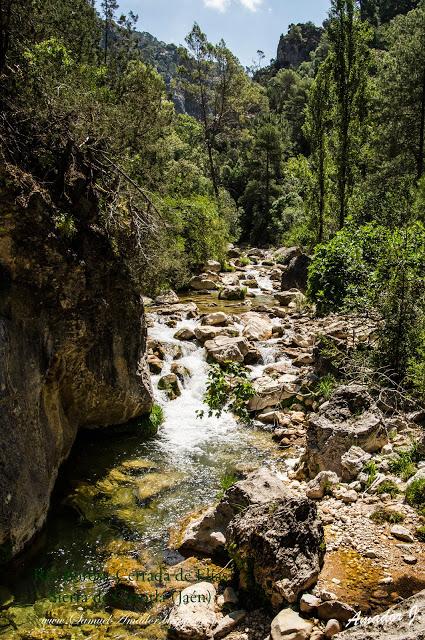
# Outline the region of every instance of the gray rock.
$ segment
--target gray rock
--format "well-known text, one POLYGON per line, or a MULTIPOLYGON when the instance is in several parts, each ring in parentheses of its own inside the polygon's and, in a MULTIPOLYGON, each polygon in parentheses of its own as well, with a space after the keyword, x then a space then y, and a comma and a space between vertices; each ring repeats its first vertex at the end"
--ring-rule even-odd
POLYGON ((272 640, 309 640, 313 627, 312 623, 300 617, 298 613, 289 608, 286 608, 281 611, 273 620, 271 624, 271 636, 272 640))
POLYGON ((372 622, 372 624, 365 624, 367 622, 363 616, 359 616, 357 622, 357 626, 345 631, 338 636, 338 640, 425 640, 425 591, 422 591, 407 599, 384 612, 379 614, 379 618, 372 622))
POLYGON ((249 340, 259 341, 260 340, 267 340, 272 337, 273 327, 272 323, 267 315, 253 312, 249 312, 242 315, 240 319, 244 327, 242 334, 244 336, 249 340))
MULTIPOLYGON (((352 480, 352 475, 347 469, 347 457, 345 457, 343 466, 342 457, 354 446, 364 450, 369 454, 380 450, 387 440, 385 424, 382 414, 373 405, 372 400, 364 387, 357 385, 350 385, 339 388, 329 402, 325 404, 320 414, 313 414, 310 418, 307 434, 306 451, 302 459, 311 477, 316 475, 320 470, 329 470, 333 471, 344 480, 346 476, 348 481, 352 480)), ((355 461, 352 460, 351 468, 355 468, 355 461)))
POLYGON ((243 337, 238 337, 232 338, 224 336, 218 336, 213 340, 209 340, 204 343, 208 358, 222 364, 228 361, 242 363, 250 348, 249 342, 243 337))
POLYGON ((228 324, 229 319, 227 315, 223 312, 215 312, 205 315, 202 319, 202 325, 215 326, 224 326, 228 324))
POLYGON ((315 596, 311 594, 303 594, 301 597, 299 606, 302 613, 310 614, 314 613, 318 606, 321 602, 321 600, 315 596))
POLYGON ((201 275, 192 277, 189 283, 189 287, 194 290, 199 291, 203 291, 214 290, 218 289, 216 281, 211 279, 206 273, 201 275))
POLYGON ((239 584, 241 588, 249 590, 253 584, 260 588, 271 603, 276 608, 286 603, 294 603, 300 594, 313 586, 317 581, 324 557, 325 549, 323 527, 317 516, 316 504, 307 498, 288 493, 286 497, 275 501, 249 507, 234 517, 227 530, 229 546, 239 572, 239 584))
POLYGON ((206 556, 223 553, 226 541, 227 529, 230 522, 240 509, 253 504, 260 504, 280 498, 287 495, 287 488, 279 476, 265 468, 260 468, 232 486, 225 493, 218 505, 209 508, 200 516, 189 523, 182 536, 182 540, 179 550, 184 556, 189 556, 195 553, 206 556))
POLYGON ((396 539, 409 543, 413 543, 415 540, 414 536, 411 533, 408 529, 400 525, 394 525, 391 529, 391 535, 395 537, 396 539))
POLYGON ((357 446, 352 446, 347 452, 342 455, 341 460, 341 464, 343 471, 343 479, 348 482, 354 480, 362 470, 367 462, 371 459, 372 455, 357 446))
POLYGON ((221 619, 218 624, 213 633, 213 638, 218 639, 223 637, 230 633, 246 616, 246 611, 242 610, 238 610, 230 613, 221 619))
POLYGON ((317 608, 317 614, 320 620, 328 620, 335 619, 345 624, 356 614, 354 608, 347 604, 338 600, 329 600, 321 603, 317 608))
POLYGON ((213 633, 213 629, 217 626, 217 618, 214 609, 215 605, 216 591, 213 585, 207 582, 201 582, 190 586, 183 590, 180 595, 180 602, 175 604, 171 611, 168 622, 171 633, 179 638, 191 640, 204 640, 211 637, 213 633))
POLYGON ((195 335, 194 331, 188 328, 182 328, 179 330, 174 334, 174 338, 180 340, 185 341, 189 341, 194 340, 196 336, 195 335))
POLYGON ((163 293, 155 298, 155 304, 158 305, 166 305, 175 304, 179 303, 179 299, 177 295, 174 291, 170 290, 168 291, 163 293))
POLYGON ((246 295, 246 289, 241 287, 235 286, 231 287, 227 287, 219 291, 219 299, 230 300, 244 300, 246 295))
POLYGON ((308 269, 311 262, 311 258, 305 254, 301 254, 292 258, 286 269, 282 274, 281 289, 285 291, 295 288, 304 292, 307 287, 308 269))
POLYGON ((295 397, 299 391, 299 385, 297 384, 298 376, 291 374, 283 374, 278 379, 267 376, 263 376, 255 380, 253 384, 255 395, 249 400, 248 407, 250 411, 261 411, 267 408, 274 407, 280 404, 284 400, 295 397))
POLYGON ((326 625, 324 634, 326 638, 332 638, 343 630, 343 628, 341 624, 338 620, 334 619, 332 619, 328 621, 326 625))
POLYGON ((330 471, 321 471, 316 477, 309 482, 307 488, 306 493, 307 497, 314 499, 322 499, 324 496, 327 489, 331 490, 334 487, 340 482, 339 478, 334 472, 330 471))

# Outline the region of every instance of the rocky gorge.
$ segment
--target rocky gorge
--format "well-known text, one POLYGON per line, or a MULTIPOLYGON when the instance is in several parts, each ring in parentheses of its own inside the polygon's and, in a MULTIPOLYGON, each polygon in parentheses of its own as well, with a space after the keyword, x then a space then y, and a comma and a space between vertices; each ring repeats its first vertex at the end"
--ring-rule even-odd
MULTIPOLYGON (((404 497, 413 480, 422 477, 423 463, 418 452, 410 480, 393 471, 402 451, 422 449, 421 412, 396 409, 361 381, 345 379, 322 387, 336 354, 349 354, 374 338, 375 322, 350 316, 317 317, 304 296, 308 258, 297 248, 270 250, 229 248, 227 271, 211 261, 191 282, 191 291, 179 296, 169 291, 154 300, 146 300, 146 360, 142 341, 138 353, 149 368, 154 395, 165 416, 157 436, 147 441, 141 433, 79 443, 70 458, 69 482, 47 527, 48 541, 42 552, 47 564, 36 557, 31 570, 43 568, 45 579, 30 596, 23 586, 29 575, 24 571, 1 589, 0 627, 13 639, 135 637, 150 638, 227 638, 231 640, 318 640, 335 636, 359 638, 423 638, 424 628, 420 613, 411 625, 409 597, 420 611, 425 585, 425 561, 420 531, 422 516, 404 497), (209 413, 205 400, 210 366, 232 363, 247 370, 251 389, 246 405, 249 415, 248 424, 228 411, 209 413), (380 616, 391 606, 402 615, 390 623, 377 619, 367 627, 343 631, 348 622, 357 616, 380 616), (75 622, 84 611, 85 625, 75 622), (81 596, 63 600, 62 593, 81 596), (64 536, 63 521, 71 530, 64 536), (59 563, 61 572, 51 575, 59 563)), ((151 407, 150 385, 146 382, 144 400, 112 421, 122 423, 151 407)), ((100 408, 96 418, 82 406, 81 412, 91 416, 88 426, 102 425, 100 408)), ((134 323, 123 343, 132 344, 144 331, 134 333, 134 323)))

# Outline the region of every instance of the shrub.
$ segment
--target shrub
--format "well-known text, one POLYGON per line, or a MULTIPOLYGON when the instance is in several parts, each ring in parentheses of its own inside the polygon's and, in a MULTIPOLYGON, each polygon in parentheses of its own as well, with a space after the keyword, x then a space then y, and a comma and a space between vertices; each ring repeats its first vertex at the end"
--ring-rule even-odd
POLYGON ((407 487, 406 492, 406 502, 411 506, 417 507, 421 507, 425 506, 425 478, 415 480, 407 487))
MULTIPOLYGON (((219 417, 226 409, 234 413, 243 422, 247 424, 251 423, 251 418, 247 408, 247 402, 255 393, 251 382, 248 377, 249 373, 247 368, 237 363, 228 362, 221 366, 218 364, 212 364, 208 373, 207 390, 204 397, 204 401, 209 407, 208 415, 219 417)), ((199 411, 198 417, 203 418, 205 413, 204 411, 199 411)))
POLYGON ((309 272, 307 295, 317 306, 318 314, 325 314, 345 307, 357 307, 362 305, 369 296, 369 290, 371 282, 370 275, 378 260, 388 232, 383 227, 369 224, 357 229, 350 226, 337 233, 331 241, 316 248, 309 272))
POLYGON ((249 257, 245 256, 241 256, 239 259, 239 262, 241 266, 247 266, 251 264, 251 261, 249 257))
POLYGON ((377 488, 376 490, 376 494, 380 495, 386 493, 390 495, 393 499, 396 495, 400 493, 400 491, 396 484, 392 481, 390 480, 386 480, 380 484, 377 488))
POLYGON ((382 524, 386 522, 391 524, 395 524, 400 523, 404 521, 404 516, 402 513, 395 511, 383 508, 378 508, 372 513, 370 517, 372 521, 378 524, 382 524))
POLYGON ((418 442, 414 441, 409 449, 398 452, 398 458, 390 462, 389 467, 390 471, 401 477, 405 481, 415 474, 416 468, 416 463, 420 461, 423 457, 420 447, 418 442))

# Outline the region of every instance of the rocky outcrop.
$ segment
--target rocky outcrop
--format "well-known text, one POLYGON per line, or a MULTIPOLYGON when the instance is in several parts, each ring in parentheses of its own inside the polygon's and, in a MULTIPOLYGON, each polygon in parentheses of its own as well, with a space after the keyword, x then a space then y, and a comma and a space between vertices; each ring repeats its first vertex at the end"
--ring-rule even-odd
POLYGON ((308 427, 306 452, 303 459, 310 477, 315 477, 317 473, 323 470, 331 470, 344 480, 350 481, 356 476, 352 473, 358 463, 359 472, 369 457, 362 452, 372 453, 381 449, 387 443, 387 434, 384 419, 379 410, 374 406, 373 401, 365 388, 359 385, 350 385, 340 387, 329 402, 325 404, 319 414, 313 414, 310 418, 308 427))
POLYGON ((313 586, 317 581, 324 560, 325 548, 323 527, 317 516, 317 507, 309 498, 289 493, 281 499, 263 504, 250 506, 234 517, 228 528, 229 547, 239 571, 239 586, 249 592, 260 588, 275 609, 286 603, 294 603, 300 594, 313 586))
POLYGON ((152 404, 152 394, 145 357, 146 341, 143 302, 127 270, 96 223, 97 203, 82 177, 77 175, 73 190, 69 186, 69 198, 73 200, 75 232, 71 238, 65 235, 54 221, 54 212, 48 199, 36 187, 25 199, 25 204, 17 204, 20 191, 4 179, 0 195, 0 444, 0 542, 1 560, 6 560, 19 551, 40 528, 46 517, 50 497, 61 463, 67 458, 79 429, 84 427, 93 429, 124 423, 149 411, 152 404))
POLYGON ((302 254, 293 257, 282 273, 281 287, 284 292, 293 289, 297 289, 303 292, 307 289, 308 269, 312 260, 307 254, 302 254))
POLYGON ((278 69, 285 68, 297 68, 301 63, 309 60, 310 54, 317 48, 324 29, 315 26, 312 22, 308 22, 289 25, 287 34, 281 36, 278 47, 276 61, 276 66, 278 69))
POLYGON ((183 533, 182 539, 179 549, 183 555, 189 555, 195 553, 202 555, 213 555, 223 553, 226 542, 227 528, 232 519, 240 509, 253 504, 258 504, 281 498, 286 495, 287 490, 282 480, 275 474, 264 468, 260 468, 259 470, 250 474, 247 478, 236 483, 226 491, 219 504, 208 509, 200 516, 191 521, 183 533))

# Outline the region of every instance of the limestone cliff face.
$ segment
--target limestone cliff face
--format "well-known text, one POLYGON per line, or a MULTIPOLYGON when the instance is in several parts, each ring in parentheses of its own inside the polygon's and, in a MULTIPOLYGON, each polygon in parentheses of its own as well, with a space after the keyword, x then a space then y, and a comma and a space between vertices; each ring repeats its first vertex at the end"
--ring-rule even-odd
POLYGON ((288 29, 288 33, 281 36, 278 47, 276 61, 276 66, 278 69, 285 68, 291 68, 296 69, 301 63, 309 60, 311 54, 318 46, 323 32, 322 28, 315 26, 312 22, 307 23, 291 24, 288 29))
POLYGON ((73 205, 79 217, 76 233, 71 242, 64 240, 55 225, 48 199, 37 190, 25 199, 20 199, 11 184, 1 176, 0 187, 0 561, 6 560, 20 550, 41 527, 46 517, 50 497, 61 463, 67 458, 79 428, 97 428, 123 423, 150 410, 152 394, 145 358, 146 335, 142 301, 133 284, 125 266, 117 257, 96 223, 96 201, 83 191, 78 194, 73 205))

